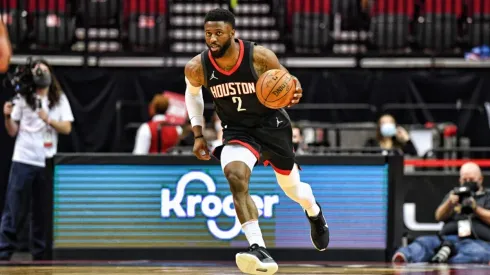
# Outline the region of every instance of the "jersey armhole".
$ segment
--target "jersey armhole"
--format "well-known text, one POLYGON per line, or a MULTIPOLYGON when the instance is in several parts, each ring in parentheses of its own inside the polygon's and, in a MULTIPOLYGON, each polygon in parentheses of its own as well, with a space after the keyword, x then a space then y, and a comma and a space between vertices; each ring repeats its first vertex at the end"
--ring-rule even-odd
POLYGON ((254 47, 255 46, 258 44, 254 42, 250 42, 250 46, 249 61, 251 71, 253 76, 254 76, 256 82, 259 78, 255 70, 253 61, 254 47))
POLYGON ((201 65, 203 69, 203 78, 204 82, 203 85, 207 90, 207 66, 206 62, 207 50, 202 53, 201 54, 201 65))

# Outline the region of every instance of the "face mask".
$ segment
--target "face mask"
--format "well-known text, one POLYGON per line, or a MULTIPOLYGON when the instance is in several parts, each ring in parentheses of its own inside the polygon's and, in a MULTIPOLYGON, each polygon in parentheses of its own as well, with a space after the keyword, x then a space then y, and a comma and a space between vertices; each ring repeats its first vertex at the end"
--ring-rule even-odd
POLYGON ((382 124, 380 130, 382 136, 385 137, 391 137, 395 136, 396 132, 396 128, 395 124, 391 123, 384 123, 386 124, 382 124))
POLYGON ((473 181, 468 181, 463 184, 463 186, 467 187, 473 192, 477 192, 479 188, 478 185, 478 183, 473 181))
POLYGON ((37 88, 45 88, 50 86, 52 81, 51 76, 48 72, 44 72, 42 73, 33 75, 33 81, 37 88))

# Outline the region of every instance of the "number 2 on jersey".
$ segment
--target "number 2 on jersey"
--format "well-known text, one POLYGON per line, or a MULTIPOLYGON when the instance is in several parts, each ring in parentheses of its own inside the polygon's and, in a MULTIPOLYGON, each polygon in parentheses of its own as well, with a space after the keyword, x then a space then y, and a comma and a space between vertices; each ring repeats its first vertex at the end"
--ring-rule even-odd
POLYGON ((242 101, 241 97, 234 96, 236 97, 232 97, 232 99, 233 103, 237 103, 238 107, 237 105, 237 110, 238 112, 245 111, 247 110, 244 108, 242 108, 242 101))

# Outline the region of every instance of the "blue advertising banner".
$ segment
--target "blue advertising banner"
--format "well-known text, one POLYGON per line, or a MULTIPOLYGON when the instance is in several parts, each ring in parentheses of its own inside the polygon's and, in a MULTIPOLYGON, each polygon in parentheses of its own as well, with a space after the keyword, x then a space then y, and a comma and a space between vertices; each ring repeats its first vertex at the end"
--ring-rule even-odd
MULTIPOLYGON (((234 211, 232 196, 219 164, 213 165, 154 164, 150 165, 134 164, 69 164, 58 163, 54 172, 54 221, 53 248, 62 248, 201 248, 244 247, 249 246, 234 211)), ((387 244, 388 202, 388 164, 364 165, 311 165, 302 165, 301 180, 310 184, 323 210, 331 231, 330 249, 385 249, 387 244)), ((256 166, 253 171, 250 183, 250 191, 259 211, 259 220, 267 246, 273 248, 312 248, 309 233, 309 224, 300 206, 285 195, 276 181, 274 171, 269 167, 256 166)))

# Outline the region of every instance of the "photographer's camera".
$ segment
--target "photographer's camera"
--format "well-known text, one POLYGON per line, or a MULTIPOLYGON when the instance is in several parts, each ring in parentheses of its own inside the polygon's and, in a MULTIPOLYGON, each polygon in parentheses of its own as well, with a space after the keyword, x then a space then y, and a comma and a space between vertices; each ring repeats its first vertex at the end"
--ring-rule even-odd
POLYGON ((454 245, 453 243, 449 241, 444 239, 441 235, 438 235, 440 242, 441 240, 441 245, 435 250, 437 251, 435 255, 431 258, 430 263, 447 263, 448 259, 455 254, 456 254, 456 250, 454 245))
POLYGON ((474 194, 478 191, 478 184, 475 182, 466 182, 461 186, 455 187, 453 190, 453 194, 458 196, 459 198, 459 202, 461 206, 458 210, 461 214, 469 214, 473 213, 474 194))
POLYGON ((7 72, 7 76, 3 82, 4 87, 13 89, 16 94, 19 95, 24 96, 35 93, 35 88, 36 86, 34 81, 34 77, 32 71, 34 64, 31 57, 28 57, 25 65, 21 65, 17 66, 13 74, 7 72))

